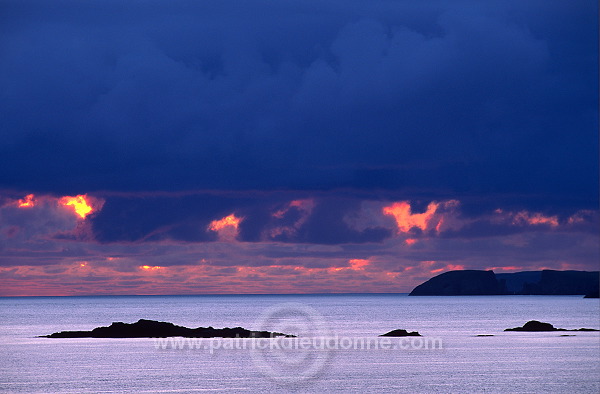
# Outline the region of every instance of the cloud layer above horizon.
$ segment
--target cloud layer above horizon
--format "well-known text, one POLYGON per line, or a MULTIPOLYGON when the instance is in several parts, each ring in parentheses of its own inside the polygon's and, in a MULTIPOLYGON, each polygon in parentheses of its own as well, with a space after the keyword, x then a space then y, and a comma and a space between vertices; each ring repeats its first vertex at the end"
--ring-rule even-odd
POLYGON ((419 211, 418 202, 371 200, 347 197, 329 193, 298 200, 289 200, 288 194, 253 194, 195 194, 134 197, 116 197, 28 195, 20 199, 5 199, 0 208, 0 276, 3 282, 2 295, 139 294, 360 292, 405 292, 433 275, 452 269, 492 269, 498 271, 549 269, 594 270, 599 257, 597 232, 600 218, 597 210, 579 210, 568 216, 548 215, 541 212, 496 210, 476 215, 465 215, 458 200, 432 201, 419 211))
POLYGON ((0 3, 0 137, 0 272, 6 285, 0 294, 86 294, 409 291, 418 282, 446 269, 598 269, 598 7, 596 2, 492 1, 433 2, 336 0, 275 2, 265 0, 204 2, 188 1, 58 1, 8 0, 0 3), (79 194, 91 208, 83 217, 76 210, 79 194))

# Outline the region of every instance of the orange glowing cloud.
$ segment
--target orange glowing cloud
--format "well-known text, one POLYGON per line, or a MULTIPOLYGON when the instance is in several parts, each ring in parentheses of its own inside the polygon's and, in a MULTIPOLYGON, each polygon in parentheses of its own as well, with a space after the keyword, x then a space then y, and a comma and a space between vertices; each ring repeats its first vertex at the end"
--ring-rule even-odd
MULTIPOLYGON (((411 204, 407 201, 396 202, 388 206, 381 208, 384 215, 393 216, 396 222, 398 234, 407 233, 413 228, 417 228, 423 231, 431 230, 439 233, 444 229, 455 227, 457 225, 455 208, 459 205, 459 201, 455 200, 449 200, 442 202, 433 201, 429 203, 425 212, 413 214, 411 204)), ((405 242, 410 245, 412 241, 405 242)))
POLYGON ((146 271, 150 271, 159 270, 165 267, 158 266, 154 266, 142 265, 144 266, 140 266, 139 268, 146 271))
POLYGON ((221 240, 229 241, 233 241, 237 237, 239 229, 239 225, 243 219, 242 217, 236 217, 233 213, 221 219, 212 221, 208 226, 208 230, 213 231, 218 233, 221 240))
POLYGON ((230 215, 225 217, 219 220, 212 221, 209 226, 210 231, 218 231, 228 226, 234 227, 237 231, 240 221, 241 222, 242 218, 238 218, 233 214, 230 215))
POLYGON ((440 204, 432 201, 428 206, 426 211, 422 213, 412 214, 410 203, 407 201, 402 201, 400 202, 396 202, 389 206, 383 207, 383 214, 393 216, 396 222, 398 229, 398 233, 406 232, 415 227, 425 231, 432 220, 440 204))
POLYGON ((59 204, 64 206, 68 206, 72 207, 74 211, 80 218, 84 219, 90 214, 95 211, 88 200, 88 195, 78 195, 76 196, 66 196, 59 199, 59 204))
POLYGON ((36 200, 34 200, 34 194, 30 194, 26 196, 25 195, 24 199, 19 199, 17 202, 18 207, 23 208, 27 208, 35 206, 36 202, 36 200))

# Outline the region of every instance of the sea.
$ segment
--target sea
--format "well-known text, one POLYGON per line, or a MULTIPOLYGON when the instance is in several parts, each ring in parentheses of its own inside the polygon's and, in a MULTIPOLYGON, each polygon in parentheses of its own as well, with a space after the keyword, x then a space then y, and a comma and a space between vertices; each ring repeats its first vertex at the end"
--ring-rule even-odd
POLYGON ((544 321, 565 329, 600 328, 600 301, 579 296, 496 296, 414 297, 403 294, 330 294, 326 295, 260 295, 5 297, 0 299, 0 391, 34 393, 170 393, 177 392, 316 393, 339 392, 374 393, 600 393, 600 333, 580 331, 533 332, 508 332, 503 329, 520 326, 530 320, 544 321), (46 338, 41 336, 60 331, 89 330, 116 322, 134 323, 140 319, 164 321, 187 327, 242 327, 253 330, 276 331, 296 336, 259 339, 109 338, 46 338), (421 337, 379 337, 395 328, 419 332, 421 337))

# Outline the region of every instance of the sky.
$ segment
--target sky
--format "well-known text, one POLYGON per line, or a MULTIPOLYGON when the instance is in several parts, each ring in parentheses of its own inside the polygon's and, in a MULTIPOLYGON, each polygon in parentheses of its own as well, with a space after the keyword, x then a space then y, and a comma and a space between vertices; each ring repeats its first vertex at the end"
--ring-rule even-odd
POLYGON ((232 1, 0 0, 0 296, 129 294, 334 293, 402 293, 439 273, 457 269, 492 269, 496 272, 548 269, 599 270, 600 253, 598 102, 598 3, 592 0, 413 1, 391 0, 264 0, 232 1))

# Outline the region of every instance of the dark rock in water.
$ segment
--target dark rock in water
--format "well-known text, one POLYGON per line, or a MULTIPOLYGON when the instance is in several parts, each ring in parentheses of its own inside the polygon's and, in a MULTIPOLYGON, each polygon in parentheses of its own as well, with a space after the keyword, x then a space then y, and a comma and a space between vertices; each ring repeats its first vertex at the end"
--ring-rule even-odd
POLYGON ((493 271, 467 270, 461 270, 446 272, 432 278, 415 288, 409 295, 414 296, 439 296, 444 295, 448 296, 465 295, 497 295, 501 294, 498 284, 493 271))
POLYGON ((462 295, 585 295, 589 298, 598 298, 600 283, 600 273, 584 271, 558 271, 550 270, 495 274, 493 271, 467 270, 446 272, 432 278, 415 288, 409 295, 436 296, 449 295, 453 296, 462 295))
POLYGON ((491 337, 495 335, 492 334, 480 334, 476 335, 476 337, 491 337))
POLYGON ((555 328, 552 324, 533 320, 526 322, 522 327, 508 328, 503 331, 516 331, 537 332, 560 331, 600 331, 600 330, 588 328, 584 328, 569 330, 562 328, 555 328))
POLYGON ((397 337, 416 336, 422 336, 417 332, 407 332, 406 330, 402 329, 397 329, 381 335, 379 336, 392 337, 397 337))
POLYGON ((522 327, 508 328, 503 331, 523 331, 536 332, 557 331, 559 330, 564 331, 566 330, 555 328, 552 324, 533 320, 526 322, 522 327))
POLYGON ((217 329, 210 327, 199 327, 194 329, 175 325, 171 323, 141 319, 135 323, 113 322, 109 327, 98 327, 90 331, 63 331, 40 337, 55 338, 84 338, 88 337, 97 338, 133 338, 156 337, 182 337, 205 338, 221 337, 222 338, 267 338, 280 336, 291 337, 295 336, 276 332, 260 331, 251 331, 241 327, 217 329))

